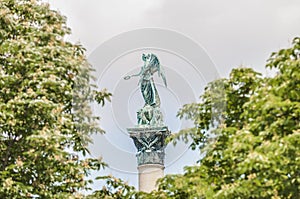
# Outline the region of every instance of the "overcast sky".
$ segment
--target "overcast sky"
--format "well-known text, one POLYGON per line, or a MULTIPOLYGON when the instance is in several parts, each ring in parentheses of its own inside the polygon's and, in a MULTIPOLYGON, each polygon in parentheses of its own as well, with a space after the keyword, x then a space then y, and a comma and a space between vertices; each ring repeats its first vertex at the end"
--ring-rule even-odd
MULTIPOLYGON (((96 50, 99 45, 115 36, 125 32, 142 28, 153 27, 171 30, 175 31, 188 37, 196 42, 205 49, 208 55, 214 63, 221 76, 226 77, 232 68, 242 65, 252 67, 261 72, 265 73, 264 65, 271 52, 276 51, 281 48, 289 46, 294 37, 299 36, 300 30, 300 0, 229 0, 225 1, 219 0, 187 0, 183 1, 175 0, 66 0, 46 0, 54 9, 58 9, 63 15, 67 16, 67 22, 72 30, 72 35, 68 38, 75 42, 79 41, 87 50, 87 55, 92 54, 96 50)), ((115 171, 111 172, 129 181, 129 184, 137 185, 136 175, 124 174, 119 174, 115 171)), ((182 166, 185 162, 192 163, 193 161, 189 161, 184 159, 176 165, 178 169, 170 169, 169 172, 180 172, 182 166)), ((109 128, 104 130, 109 132, 109 128)))
POLYGON ((184 1, 174 0, 76 0, 49 0, 50 4, 55 8, 68 17, 68 24, 72 29, 72 34, 71 39, 75 41, 79 41, 87 48, 88 52, 93 51, 100 44, 113 36, 123 32, 139 28, 150 27, 159 27, 174 30, 184 34, 195 40, 204 47, 219 69, 221 74, 227 75, 231 68, 242 64, 256 68, 263 68, 265 61, 272 51, 277 51, 280 47, 287 46, 292 39, 300 32, 300 1, 296 0, 253 0, 249 1, 241 0, 225 0, 227 1, 215 0, 206 1, 200 0, 186 0, 184 1))

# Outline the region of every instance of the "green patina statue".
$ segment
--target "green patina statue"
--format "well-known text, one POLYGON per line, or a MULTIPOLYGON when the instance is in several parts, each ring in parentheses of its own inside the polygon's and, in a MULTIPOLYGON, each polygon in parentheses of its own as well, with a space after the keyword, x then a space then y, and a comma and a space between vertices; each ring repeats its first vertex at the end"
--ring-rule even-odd
POLYGON ((161 126, 163 125, 163 120, 162 115, 160 109, 160 100, 153 78, 153 74, 158 71, 158 76, 162 78, 165 86, 167 86, 167 84, 165 76, 164 71, 156 55, 150 53, 146 55, 144 53, 142 56, 142 60, 145 62, 138 74, 136 74, 124 77, 125 81, 133 77, 138 76, 140 77, 139 84, 143 98, 144 98, 145 104, 142 109, 138 111, 137 115, 138 121, 138 125, 142 125, 161 126))
POLYGON ((159 77, 161 77, 163 81, 165 86, 167 86, 165 75, 162 67, 157 57, 153 54, 143 54, 142 59, 144 63, 139 73, 131 75, 124 77, 125 81, 133 77, 140 77, 139 84, 141 92, 145 102, 144 106, 137 112, 138 125, 133 128, 129 128, 127 129, 130 134, 130 136, 133 140, 138 152, 136 153, 138 165, 155 164, 164 165, 164 156, 165 140, 170 134, 168 127, 164 125, 163 120, 163 116, 160 109, 160 100, 153 76, 157 72, 159 77))

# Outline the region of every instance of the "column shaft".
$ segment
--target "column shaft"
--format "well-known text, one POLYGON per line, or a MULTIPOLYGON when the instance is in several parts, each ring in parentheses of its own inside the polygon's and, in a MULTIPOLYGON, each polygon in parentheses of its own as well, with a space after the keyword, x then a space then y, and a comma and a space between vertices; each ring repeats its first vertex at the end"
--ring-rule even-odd
POLYGON ((144 164, 146 165, 142 165, 138 166, 139 178, 139 190, 144 192, 148 192, 148 193, 154 190, 158 190, 157 189, 156 183, 158 179, 163 177, 164 175, 164 167, 163 165, 153 164, 144 164))

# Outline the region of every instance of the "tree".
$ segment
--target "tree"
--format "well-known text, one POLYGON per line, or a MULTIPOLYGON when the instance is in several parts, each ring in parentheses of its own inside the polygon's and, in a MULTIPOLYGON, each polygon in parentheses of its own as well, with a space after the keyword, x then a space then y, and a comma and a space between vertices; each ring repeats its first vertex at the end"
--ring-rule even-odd
POLYGON ((103 104, 105 99, 109 99, 110 95, 107 91, 97 91, 90 83, 92 78, 90 65, 86 61, 84 48, 78 44, 67 42, 64 37, 71 32, 66 25, 66 19, 57 12, 49 9, 49 5, 37 0, 1 0, 0 5, 0 134, 0 198, 24 198, 28 197, 47 198, 82 198, 81 190, 89 189, 88 185, 91 181, 85 179, 91 170, 96 170, 105 165, 100 159, 84 158, 78 158, 78 156, 84 156, 88 153, 87 144, 91 141, 88 136, 93 132, 104 132, 97 127, 98 118, 93 116, 90 107, 90 102, 95 100, 103 104))
POLYGON ((199 166, 186 167, 184 175, 169 175, 160 180, 158 193, 163 194, 165 198, 295 198, 300 198, 300 153, 299 148, 300 138, 300 38, 295 38, 292 47, 272 54, 267 63, 267 68, 278 70, 274 77, 265 77, 249 68, 243 68, 233 69, 228 79, 223 79, 210 83, 201 97, 201 102, 185 105, 177 115, 194 121, 195 128, 184 130, 174 136, 175 142, 179 139, 192 139, 191 148, 205 153, 205 157, 199 161, 199 166), (221 98, 220 92, 224 92, 225 100, 221 98))

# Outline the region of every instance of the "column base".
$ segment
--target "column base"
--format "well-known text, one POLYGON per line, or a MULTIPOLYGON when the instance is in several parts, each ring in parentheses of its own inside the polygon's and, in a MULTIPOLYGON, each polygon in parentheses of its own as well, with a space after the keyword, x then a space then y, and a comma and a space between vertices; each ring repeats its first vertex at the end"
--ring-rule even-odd
POLYGON ((138 166, 139 178, 139 191, 147 192, 148 193, 154 190, 158 190, 157 189, 156 183, 158 179, 163 177, 164 175, 164 167, 163 165, 155 164, 144 164, 146 165, 142 165, 138 166))

